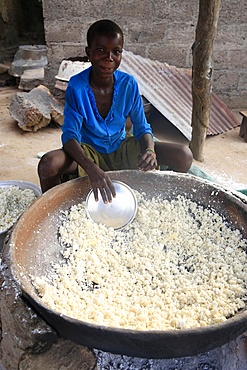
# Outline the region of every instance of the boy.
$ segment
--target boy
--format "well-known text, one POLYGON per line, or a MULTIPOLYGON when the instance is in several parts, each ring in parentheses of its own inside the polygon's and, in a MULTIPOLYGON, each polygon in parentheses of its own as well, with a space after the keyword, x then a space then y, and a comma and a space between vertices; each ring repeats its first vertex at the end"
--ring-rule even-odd
POLYGON ((88 175, 94 194, 95 200, 98 201, 98 190, 105 203, 110 202, 115 195, 115 190, 107 171, 130 169, 139 169, 145 171, 153 170, 159 165, 165 165, 174 171, 187 172, 192 162, 192 155, 189 148, 179 144, 158 142, 154 143, 153 139, 152 130, 145 117, 143 106, 137 83, 133 77, 123 72, 117 70, 121 62, 124 37, 121 28, 115 23, 109 20, 100 20, 91 25, 87 33, 87 42, 86 53, 91 63, 91 67, 72 77, 69 82, 66 92, 66 99, 64 113, 64 123, 62 127, 62 140, 63 148, 46 153, 41 159, 38 166, 38 171, 41 187, 43 192, 61 183, 63 177, 71 175, 75 177, 88 175), (133 126, 133 135, 126 134, 125 123, 129 116, 133 126))

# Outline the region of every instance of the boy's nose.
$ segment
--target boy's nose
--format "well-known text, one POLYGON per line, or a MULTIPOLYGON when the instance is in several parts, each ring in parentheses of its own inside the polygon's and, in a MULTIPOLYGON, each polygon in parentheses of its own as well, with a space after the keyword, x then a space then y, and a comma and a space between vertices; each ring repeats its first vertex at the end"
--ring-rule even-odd
POLYGON ((109 60, 113 61, 111 60, 113 60, 113 56, 112 52, 108 52, 107 55, 106 59, 109 60))

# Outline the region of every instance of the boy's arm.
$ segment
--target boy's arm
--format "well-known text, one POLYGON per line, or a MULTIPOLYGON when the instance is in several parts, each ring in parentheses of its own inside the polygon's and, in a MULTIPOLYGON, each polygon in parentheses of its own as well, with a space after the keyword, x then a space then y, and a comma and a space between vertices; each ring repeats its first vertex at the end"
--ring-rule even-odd
POLYGON ((153 138, 151 134, 144 134, 140 139, 141 153, 139 157, 138 164, 139 169, 146 171, 155 169, 157 166, 157 162, 156 155, 154 147, 154 143, 153 138))
POLYGON ((64 149, 74 161, 84 169, 88 176, 94 193, 95 200, 98 201, 98 189, 100 192, 104 203, 112 202, 112 196, 115 197, 116 195, 115 189, 109 176, 85 155, 83 148, 80 145, 75 139, 69 139, 64 145, 64 149))

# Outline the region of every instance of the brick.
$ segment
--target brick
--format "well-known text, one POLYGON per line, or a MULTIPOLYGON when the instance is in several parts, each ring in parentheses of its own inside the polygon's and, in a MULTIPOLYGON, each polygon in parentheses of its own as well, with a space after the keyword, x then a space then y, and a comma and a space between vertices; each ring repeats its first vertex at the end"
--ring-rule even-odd
POLYGON ((229 51, 227 50, 222 51, 217 49, 217 47, 214 47, 213 55, 212 57, 213 63, 213 67, 218 69, 222 68, 225 69, 228 67, 229 63, 229 51))
POLYGON ((132 24, 129 28, 128 38, 128 42, 132 43, 149 44, 154 42, 154 40, 161 40, 164 38, 165 28, 164 30, 164 25, 160 24, 159 27, 158 27, 154 29, 153 27, 147 28, 143 25, 136 24, 132 24))
POLYGON ((217 86, 217 91, 219 91, 219 90, 223 93, 228 92, 235 89, 237 90, 239 81, 239 77, 236 73, 235 71, 231 70, 223 70, 225 71, 214 69, 214 86, 217 86))
POLYGON ((171 65, 175 65, 177 67, 189 67, 184 64, 186 64, 187 54, 187 48, 182 48, 176 49, 172 44, 166 45, 161 49, 160 45, 154 44, 148 48, 147 52, 147 56, 151 59, 155 59, 160 61, 165 62, 171 65))
POLYGON ((217 29, 217 31, 215 39, 215 43, 221 47, 222 48, 228 48, 232 43, 236 36, 235 27, 236 26, 231 25, 227 25, 221 26, 219 25, 217 29))
POLYGON ((176 48, 183 46, 190 48, 191 48, 195 40, 195 31, 196 31, 195 27, 188 24, 179 23, 175 23, 171 25, 170 24, 166 31, 167 36, 165 40, 165 44, 168 42, 173 44, 174 46, 174 40, 176 40, 176 48))
POLYGON ((84 31, 80 31, 81 29, 81 22, 77 19, 76 19, 72 22, 68 20, 62 22, 54 21, 50 23, 47 27, 47 35, 46 39, 47 43, 56 42, 56 43, 61 42, 71 42, 76 43, 76 42, 80 43, 81 41, 81 33, 84 31), (63 32, 60 32, 62 28, 63 32))
POLYGON ((120 24, 128 23, 129 24, 135 22, 137 23, 144 20, 148 22, 151 26, 153 20, 152 19, 153 12, 152 9, 152 3, 148 1, 142 1, 138 0, 140 1, 134 1, 132 2, 128 1, 124 1, 118 2, 118 6, 117 13, 121 17, 122 21, 121 20, 120 24))
POLYGON ((169 18, 176 22, 185 23, 191 23, 195 25, 197 23, 198 13, 198 1, 193 0, 191 1, 170 1, 169 8, 169 13, 168 18, 169 18))
MULTIPOLYGON (((239 89, 241 85, 241 87, 242 91, 246 93, 247 89, 247 74, 245 70, 240 70, 242 71, 239 71, 238 75, 239 79, 239 83, 238 88, 239 89)), ((247 105, 246 103, 245 105, 247 105)))
POLYGON ((146 45, 140 45, 139 43, 136 43, 132 44, 128 44, 126 50, 130 51, 136 54, 137 55, 146 56, 146 45))
POLYGON ((223 1, 220 9, 219 18, 219 26, 222 24, 234 24, 239 22, 239 15, 241 14, 240 7, 241 9, 241 4, 239 0, 225 0, 223 1))
MULTIPOLYGON (((236 50, 232 49, 234 50, 230 50, 228 54, 229 63, 231 66, 231 68, 241 69, 243 65, 243 62, 246 66, 247 64, 247 49, 236 50)), ((245 74, 246 76, 246 71, 245 74)))

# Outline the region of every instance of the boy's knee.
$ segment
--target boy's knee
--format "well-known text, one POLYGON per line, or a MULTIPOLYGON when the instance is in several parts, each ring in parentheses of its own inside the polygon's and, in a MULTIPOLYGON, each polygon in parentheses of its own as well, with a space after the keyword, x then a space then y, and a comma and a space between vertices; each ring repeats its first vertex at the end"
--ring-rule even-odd
POLYGON ((48 177, 52 175, 52 170, 54 167, 54 160, 52 155, 48 152, 42 156, 38 164, 38 174, 40 178, 48 177))
POLYGON ((182 172, 188 172, 192 164, 193 160, 193 155, 189 147, 188 147, 184 145, 182 148, 182 152, 183 164, 182 172))

